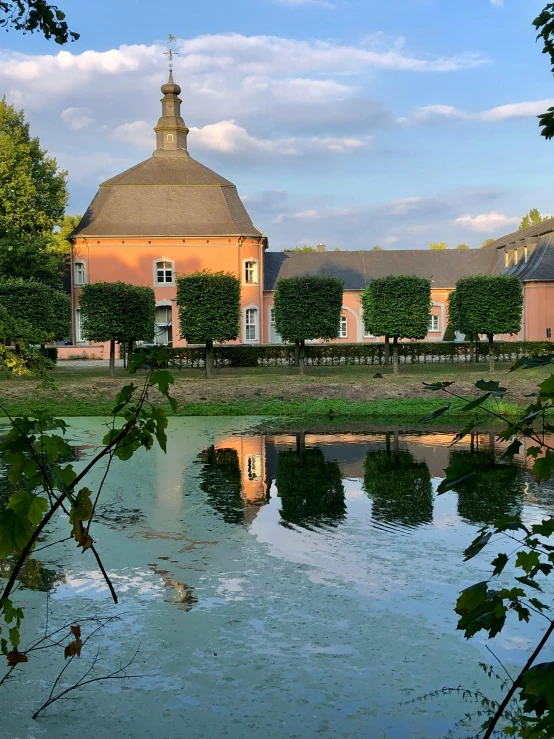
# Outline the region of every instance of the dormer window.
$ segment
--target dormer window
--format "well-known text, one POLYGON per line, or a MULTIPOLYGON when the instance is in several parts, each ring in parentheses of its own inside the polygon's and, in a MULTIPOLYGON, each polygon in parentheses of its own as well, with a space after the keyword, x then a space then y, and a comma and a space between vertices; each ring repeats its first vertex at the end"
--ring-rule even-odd
POLYGON ((506 250, 504 253, 504 267, 507 269, 509 266, 509 252, 506 250))
POLYGON ((85 265, 83 261, 78 261, 74 263, 74 283, 76 286, 85 284, 85 265))
POLYGON ((167 260, 160 260, 155 263, 155 285, 174 285, 174 262, 167 260))
POLYGON ((258 262, 253 260, 249 260, 244 262, 244 280, 246 284, 258 284, 258 262))

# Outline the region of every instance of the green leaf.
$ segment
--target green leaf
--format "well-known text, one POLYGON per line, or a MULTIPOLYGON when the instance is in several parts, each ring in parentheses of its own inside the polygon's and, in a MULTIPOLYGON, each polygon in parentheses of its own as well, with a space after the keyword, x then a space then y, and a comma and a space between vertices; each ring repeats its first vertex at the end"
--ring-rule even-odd
POLYGON ((515 439, 505 450, 502 455, 503 458, 512 459, 519 453, 522 446, 522 442, 518 439, 515 439))
POLYGON ((521 687, 521 699, 524 701, 523 710, 529 713, 535 713, 540 717, 547 709, 551 711, 554 709, 554 662, 547 662, 538 664, 532 667, 523 675, 520 683, 521 687))
POLYGON ((512 372, 520 368, 527 369, 542 367, 546 366, 554 361, 554 355, 545 355, 547 356, 542 356, 522 357, 511 367, 510 372, 512 372))
POLYGON ((537 551, 531 550, 533 551, 522 551, 518 552, 516 559, 515 566, 520 568, 524 570, 527 574, 531 572, 531 570, 539 564, 540 560, 540 556, 537 551))
POLYGON ((539 397, 544 398, 554 398, 554 374, 552 374, 542 382, 539 386, 539 397))
POLYGON ((14 649, 18 647, 20 643, 20 635, 19 628, 15 627, 10 628, 8 632, 11 645, 14 649))
POLYGON ((468 412, 480 406, 490 397, 491 393, 489 391, 483 395, 475 399, 461 408, 462 412, 468 412))
POLYGON ((91 498, 92 492, 89 488, 85 487, 80 489, 75 498, 70 515, 70 522, 75 523, 78 521, 84 521, 89 520, 92 516, 93 510, 93 506, 91 498))
POLYGON ((488 586, 486 581, 482 581, 471 586, 463 590, 459 596, 456 605, 456 613, 468 613, 486 600, 488 586))
POLYGON ((531 578, 524 576, 519 576, 521 577, 516 577, 516 580, 523 584, 524 584, 537 590, 542 591, 542 588, 531 578))
POLYGON ((474 429, 478 426, 478 421, 471 421, 455 436, 453 441, 448 445, 451 447, 458 443, 460 441, 466 436, 474 429))
POLYGON ((438 485, 437 492, 439 495, 447 492, 451 490, 455 490, 460 485, 476 477, 476 472, 472 471, 467 474, 457 478, 453 479, 446 478, 438 485))
POLYGON ((426 416, 420 419, 419 418, 419 423, 425 423, 434 419, 440 416, 449 410, 451 406, 450 403, 437 409, 426 416))
POLYGON ((532 471, 538 483, 549 480, 554 470, 554 454, 551 450, 547 449, 543 457, 536 460, 532 468, 532 471))
POLYGON ((504 553, 500 553, 490 564, 494 565, 493 576, 497 576, 501 574, 509 560, 508 556, 504 553))
POLYGON ((33 525, 38 525, 42 519, 45 513, 48 509, 48 501, 44 498, 24 490, 15 492, 10 498, 6 508, 14 510, 18 515, 26 517, 33 525))
POLYGON ((146 363, 147 359, 147 353, 143 350, 135 351, 129 361, 129 373, 133 374, 146 363))
POLYGON ((479 535, 464 552, 464 560, 466 561, 476 556, 488 543, 492 537, 493 533, 491 532, 486 532, 479 535))
POLYGON ((161 393, 166 397, 168 396, 169 392, 169 386, 174 383, 174 379, 171 373, 166 370, 157 370, 152 373, 150 381, 150 386, 155 386, 157 385, 161 393))
POLYGON ((32 525, 26 516, 20 515, 12 509, 6 507, 0 514, 0 559, 6 559, 10 554, 18 553, 24 548, 28 541, 33 529, 32 525))
POLYGON ((547 537, 553 536, 551 535, 554 534, 554 517, 548 519, 544 519, 540 524, 534 524, 532 527, 532 532, 535 534, 547 537))
POLYGON ((480 390, 484 392, 490 392, 496 394, 505 394, 508 390, 505 388, 500 386, 500 383, 497 381, 488 381, 481 379, 475 383, 475 387, 480 390))
POLYGON ((452 381, 444 381, 446 382, 428 383, 424 382, 422 383, 427 390, 434 391, 440 391, 455 383, 452 381))

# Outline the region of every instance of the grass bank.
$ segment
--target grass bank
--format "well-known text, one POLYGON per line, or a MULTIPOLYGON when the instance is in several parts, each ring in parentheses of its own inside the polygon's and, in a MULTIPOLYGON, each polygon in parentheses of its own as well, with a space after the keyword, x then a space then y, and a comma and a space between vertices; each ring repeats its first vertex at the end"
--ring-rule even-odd
MULTIPOLYGON (((527 396, 550 373, 549 368, 508 373, 509 365, 499 367, 491 376, 486 367, 461 364, 403 365, 399 376, 394 376, 388 367, 362 366, 309 367, 303 377, 293 368, 249 368, 216 370, 213 380, 206 380, 199 370, 176 371, 172 394, 179 400, 178 416, 256 416, 365 419, 374 423, 382 420, 414 423, 448 401, 445 394, 428 392, 422 383, 439 381, 453 381, 455 390, 466 398, 474 397, 478 392, 474 386, 478 379, 497 379, 510 390, 499 408, 505 414, 512 415, 530 403, 527 396)), ((52 373, 56 389, 37 387, 37 380, 22 378, 0 379, 0 403, 12 414, 21 415, 43 410, 62 416, 96 416, 109 414, 117 390, 132 379, 138 384, 141 380, 140 374, 133 379, 122 369, 111 379, 105 367, 91 368, 60 364, 52 373)), ((457 422, 466 416, 460 413, 461 402, 453 401, 451 413, 442 418, 457 422)))

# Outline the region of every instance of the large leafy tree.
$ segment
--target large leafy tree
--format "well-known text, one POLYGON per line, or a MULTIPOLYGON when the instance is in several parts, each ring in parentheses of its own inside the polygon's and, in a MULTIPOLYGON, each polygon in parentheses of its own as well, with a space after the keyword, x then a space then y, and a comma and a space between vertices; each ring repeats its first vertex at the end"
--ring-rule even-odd
POLYGON ((206 270, 177 278, 177 303, 179 311, 180 335, 190 343, 206 345, 206 376, 210 378, 213 368, 213 343, 237 340, 240 333, 240 281, 234 274, 221 272, 213 273, 206 270))
POLYGON ((98 282, 83 286, 79 299, 83 334, 88 340, 96 342, 110 342, 110 375, 115 374, 115 342, 152 341, 154 337, 155 295, 152 288, 128 284, 121 282, 98 282))
POLYGON ((549 216, 542 216, 537 208, 531 208, 527 214, 523 217, 518 230, 522 230, 532 226, 537 225, 549 219, 549 216))
POLYGON ((24 33, 38 32, 49 40, 53 38, 57 44, 63 45, 70 40, 74 41, 79 38, 79 34, 69 30, 64 13, 56 6, 44 0, 0 0, 0 25, 7 28, 11 27, 24 33))
POLYGON ((304 368, 304 349, 306 340, 327 339, 334 339, 339 335, 343 295, 343 282, 339 279, 326 276, 304 276, 300 277, 281 278, 277 283, 274 301, 276 330, 284 340, 295 344, 295 354, 296 364, 302 373, 304 368))
POLYGON ((428 333, 431 304, 431 283, 430 279, 407 275, 392 275, 387 277, 375 279, 367 285, 362 295, 363 318, 366 331, 376 336, 384 336, 386 341, 393 337, 393 363, 394 373, 398 374, 398 339, 424 339, 428 333))
POLYGON ((56 252, 52 229, 61 224, 68 197, 66 181, 67 173, 58 169, 57 162, 42 149, 38 138, 31 137, 29 125, 25 120, 23 111, 18 111, 3 98, 0 102, 0 277, 33 277, 48 282, 55 281, 58 275, 59 259, 56 252))
POLYGON ((53 338, 60 341, 67 338, 71 335, 71 301, 70 296, 34 280, 9 279, 0 282, 0 303, 16 321, 22 321, 29 325, 33 330, 43 332, 46 336, 42 343, 48 338, 53 338))
POLYGON ((448 243, 444 241, 440 241, 442 242, 430 242, 430 246, 429 244, 431 250, 447 250, 448 248, 448 243))
MULTIPOLYGON (((548 3, 539 15, 534 19, 533 24, 538 33, 537 40, 541 40, 543 45, 543 53, 550 57, 552 71, 554 75, 554 3, 548 3)), ((545 113, 538 116, 542 135, 548 140, 554 138, 554 107, 550 107, 545 113)))
POLYGON ((455 329, 472 337, 483 334, 487 336, 489 343, 489 370, 494 371, 494 334, 515 334, 520 332, 523 306, 523 293, 521 284, 516 275, 476 275, 459 280, 454 291, 449 295, 449 320, 455 329))

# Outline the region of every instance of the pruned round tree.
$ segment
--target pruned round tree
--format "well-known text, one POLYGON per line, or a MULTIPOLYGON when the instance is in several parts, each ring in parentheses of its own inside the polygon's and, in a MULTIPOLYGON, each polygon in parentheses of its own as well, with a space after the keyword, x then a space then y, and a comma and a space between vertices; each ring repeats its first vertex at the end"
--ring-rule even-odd
POLYGON ((503 334, 517 334, 521 328, 523 304, 523 292, 521 283, 516 275, 476 275, 460 279, 457 283, 455 291, 449 296, 449 320, 457 330, 472 337, 482 334, 487 336, 489 343, 489 369, 494 371, 494 335, 503 334))
POLYGON ((84 285, 79 298, 82 332, 87 339, 94 342, 110 342, 110 375, 115 374, 115 342, 152 341, 154 337, 155 297, 153 289, 149 287, 137 286, 117 281, 119 282, 100 282, 84 285))
POLYGON ((71 301, 70 296, 42 283, 33 280, 13 279, 0 281, 0 305, 3 305, 14 319, 27 322, 33 328, 51 336, 49 337, 60 341, 67 338, 71 335, 71 301))
POLYGON ((431 283, 430 279, 407 275, 392 275, 387 277, 375 279, 367 285, 362 295, 363 317, 366 332, 379 336, 384 336, 386 341, 393 337, 393 373, 398 374, 398 339, 424 339, 428 333, 431 307, 431 283))
POLYGON ((295 363, 303 373, 305 340, 335 339, 339 336, 343 296, 343 282, 337 278, 325 276, 302 276, 279 279, 277 283, 274 298, 275 322, 277 333, 286 341, 295 344, 295 363))
POLYGON ((206 376, 211 376, 213 365, 213 343, 237 340, 240 333, 240 280, 231 273, 204 271, 177 277, 177 302, 179 313, 180 336, 192 344, 206 344, 206 376))

